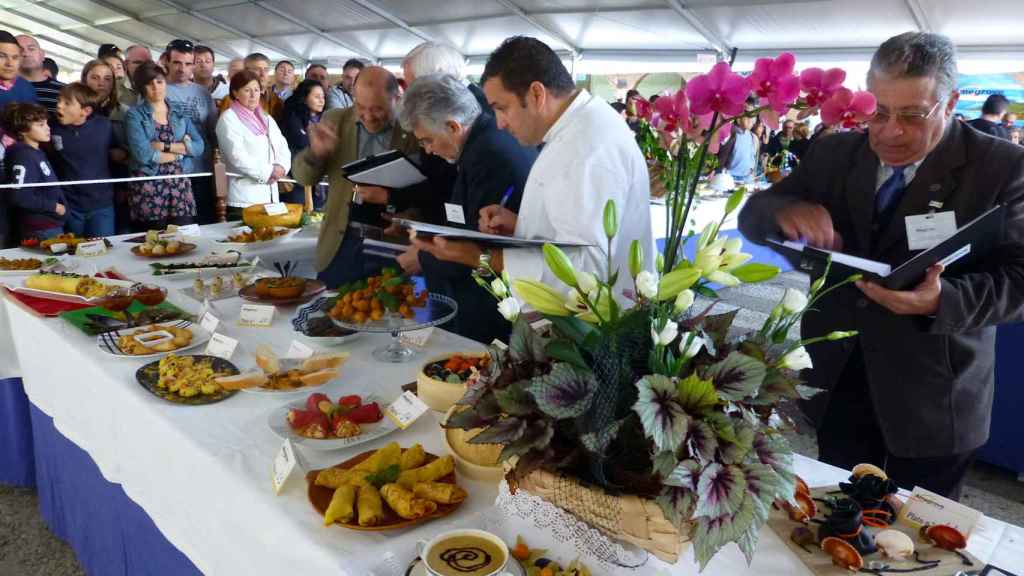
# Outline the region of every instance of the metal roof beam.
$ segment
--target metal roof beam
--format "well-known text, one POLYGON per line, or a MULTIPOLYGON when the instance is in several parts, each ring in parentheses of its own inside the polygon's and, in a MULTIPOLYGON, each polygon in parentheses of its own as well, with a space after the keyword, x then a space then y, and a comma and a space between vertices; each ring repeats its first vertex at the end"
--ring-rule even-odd
POLYGON ((352 2, 374 13, 409 33, 414 35, 426 41, 437 42, 439 41, 430 35, 415 28, 396 15, 368 0, 349 0, 352 2))
POLYGON ((298 26, 335 45, 345 49, 357 55, 377 61, 380 59, 378 55, 366 50, 358 48, 340 39, 326 31, 317 28, 311 24, 284 11, 262 0, 251 0, 251 3, 277 16, 298 26))
MULTIPOLYGON (((160 47, 154 45, 149 41, 136 36, 115 32, 108 31, 100 28, 101 24, 94 23, 84 18, 47 4, 39 0, 32 0, 27 3, 38 7, 84 26, 92 28, 105 33, 110 34, 133 43, 160 49, 160 47)), ((53 24, 44 24, 65 34, 67 34, 99 46, 95 41, 81 35, 68 30, 53 26, 53 24)), ((24 14, 13 8, 7 8, 6 10, 31 21, 37 21, 32 17, 24 14)))
POLYGON ((931 32, 932 30, 926 14, 921 5, 919 0, 905 0, 905 3, 912 16, 919 31, 924 32, 931 32))
POLYGON ((573 53, 579 53, 580 49, 573 40, 566 35, 555 29, 543 24, 529 14, 511 0, 497 0, 498 3, 515 13, 518 17, 536 29, 557 39, 568 47, 573 53))
POLYGON ((725 40, 705 24, 699 16, 681 0, 666 0, 667 4, 674 11, 693 28, 717 51, 721 54, 728 54, 731 48, 725 40))

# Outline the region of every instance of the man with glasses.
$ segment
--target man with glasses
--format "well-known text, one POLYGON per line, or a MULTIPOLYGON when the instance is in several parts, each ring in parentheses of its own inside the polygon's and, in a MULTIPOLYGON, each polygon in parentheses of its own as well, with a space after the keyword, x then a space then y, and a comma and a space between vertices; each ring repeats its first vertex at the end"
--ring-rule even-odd
POLYGON ((954 275, 944 274, 942 265, 934 265, 916 287, 898 292, 870 281, 861 281, 827 294, 803 318, 802 333, 819 335, 835 330, 858 330, 857 338, 810 345, 814 368, 804 375, 811 385, 826 391, 803 403, 804 412, 818 425, 819 459, 846 469, 865 461, 882 467, 903 488, 921 487, 957 499, 975 450, 987 442, 993 397, 996 325, 1024 320, 1024 149, 981 134, 952 119, 958 98, 955 48, 946 36, 910 31, 885 41, 873 56, 866 84, 877 100, 877 112, 868 123, 868 131, 836 134, 817 140, 791 175, 768 190, 752 196, 738 218, 744 236, 760 243, 770 236, 804 240, 811 245, 898 265, 930 244, 916 233, 923 216, 933 212, 948 224, 935 231, 946 235, 997 204, 1006 206, 1005 229, 984 264, 954 275))
MULTIPOLYGON (((212 168, 213 144, 218 113, 212 97, 207 88, 192 81, 195 58, 195 47, 190 40, 176 39, 167 45, 165 53, 168 70, 166 81, 166 98, 170 106, 183 115, 191 118, 193 122, 202 132, 206 147, 202 157, 183 159, 183 173, 209 172, 212 168)), ((192 188, 198 211, 197 219, 201 225, 214 222, 214 207, 212 179, 208 177, 192 178, 192 188)))

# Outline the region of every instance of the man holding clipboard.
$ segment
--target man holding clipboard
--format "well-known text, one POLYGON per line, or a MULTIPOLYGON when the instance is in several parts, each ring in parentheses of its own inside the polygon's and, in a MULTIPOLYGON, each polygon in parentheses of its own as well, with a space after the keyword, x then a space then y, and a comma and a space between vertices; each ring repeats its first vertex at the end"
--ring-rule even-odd
POLYGON ((974 453, 988 438, 993 396, 996 325, 1024 320, 1024 150, 976 131, 952 119, 957 100, 955 50, 949 39, 935 34, 910 32, 888 39, 874 54, 866 84, 877 100, 877 111, 868 121, 868 133, 849 132, 820 138, 809 150, 795 172, 769 190, 753 195, 739 216, 740 230, 756 243, 780 237, 896 266, 938 243, 996 205, 1003 205, 1001 231, 986 254, 969 254, 971 246, 964 246, 964 258, 944 274, 943 265, 934 265, 908 289, 892 290, 869 280, 831 292, 803 317, 802 333, 824 334, 834 330, 858 330, 858 338, 810 345, 814 368, 804 375, 810 385, 827 390, 802 405, 818 428, 819 460, 847 469, 866 461, 882 467, 902 488, 920 486, 956 500, 974 453))

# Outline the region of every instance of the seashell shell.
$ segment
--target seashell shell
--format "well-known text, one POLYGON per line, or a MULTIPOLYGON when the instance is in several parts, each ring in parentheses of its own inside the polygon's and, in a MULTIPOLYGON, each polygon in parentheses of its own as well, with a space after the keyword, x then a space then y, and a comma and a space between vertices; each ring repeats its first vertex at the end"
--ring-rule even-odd
POLYGON ((953 551, 966 548, 966 537, 958 530, 952 526, 944 525, 933 525, 923 529, 926 536, 935 546, 946 550, 953 551))
POLYGON ((892 529, 879 531, 875 536, 875 543, 885 557, 896 560, 904 559, 910 557, 913 553, 915 548, 912 539, 904 533, 898 530, 892 529))
POLYGON ((795 476, 796 485, 795 488, 795 493, 802 493, 808 496, 812 496, 809 487, 805 481, 799 476, 795 476))
POLYGON ((784 502, 783 505, 788 513, 790 519, 796 522, 806 523, 817 515, 817 506, 813 499, 807 494, 800 492, 795 492, 793 500, 796 504, 796 506, 789 502, 784 502))
POLYGON ((888 479, 887 475, 881 468, 869 463, 862 463, 855 466, 852 470, 852 475, 854 478, 858 478, 864 475, 871 475, 876 476, 884 480, 888 479))
POLYGON ((828 537, 821 541, 821 547, 823 551, 831 556, 833 564, 841 568, 847 569, 853 572, 857 572, 864 567, 864 563, 863 558, 857 550, 850 544, 844 540, 836 537, 828 537))

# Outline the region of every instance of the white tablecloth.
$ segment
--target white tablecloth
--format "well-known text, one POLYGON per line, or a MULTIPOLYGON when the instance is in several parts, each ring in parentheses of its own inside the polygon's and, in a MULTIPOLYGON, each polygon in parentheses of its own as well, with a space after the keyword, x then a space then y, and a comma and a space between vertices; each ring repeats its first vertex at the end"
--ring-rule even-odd
MULTIPOLYGON (((402 574, 415 553, 416 542, 449 527, 476 526, 492 529, 512 541, 516 534, 528 535, 535 546, 551 547, 555 556, 569 561, 579 547, 571 527, 550 524, 540 514, 524 518, 495 507, 498 488, 460 478, 472 496, 454 515, 399 533, 356 533, 336 526, 324 527, 320 516, 308 504, 303 476, 296 473, 279 496, 273 493, 270 480, 271 462, 281 442, 267 427, 267 413, 287 400, 243 392, 223 402, 203 407, 177 406, 156 398, 137 384, 133 373, 145 362, 110 358, 100 353, 93 340, 59 319, 40 319, 7 300, 4 305, 29 400, 53 419, 57 430, 89 453, 106 479, 117 484, 150 515, 159 530, 207 575, 345 574, 354 576, 402 574)), ((473 346, 462 338, 437 330, 416 362, 395 365, 378 363, 368 353, 388 336, 368 335, 341 348, 352 353, 340 379, 325 386, 330 397, 359 392, 394 399, 428 356, 473 346)), ((809 574, 799 561, 766 527, 753 566, 748 569, 736 547, 729 547, 710 564, 706 574, 809 574)), ((280 309, 272 328, 240 328, 234 323, 241 301, 236 298, 217 302, 224 333, 242 341, 234 360, 243 369, 252 365, 251 352, 259 343, 270 343, 283 354, 293 337, 289 321, 293 308, 280 309)), ((1024 573, 1024 532, 988 518, 971 539, 971 552, 1017 573, 1024 573)), ((435 454, 444 452, 436 414, 430 412, 406 430, 347 451, 323 453, 299 450, 306 467, 323 467, 394 439, 407 446, 418 441, 435 454)), ((692 552, 671 568, 653 558, 637 570, 611 569, 594 562, 595 574, 695 574, 692 552)), ((846 476, 842 471, 804 458, 796 458, 797 472, 814 485, 832 484, 846 476)), ((145 272, 145 265, 118 244, 115 253, 104 257, 129 276, 145 272)), ((312 254, 312 241, 295 237, 272 252, 278 257, 296 259, 297 253, 312 254)), ((197 303, 181 295, 171 297, 177 304, 197 308, 197 303)))

